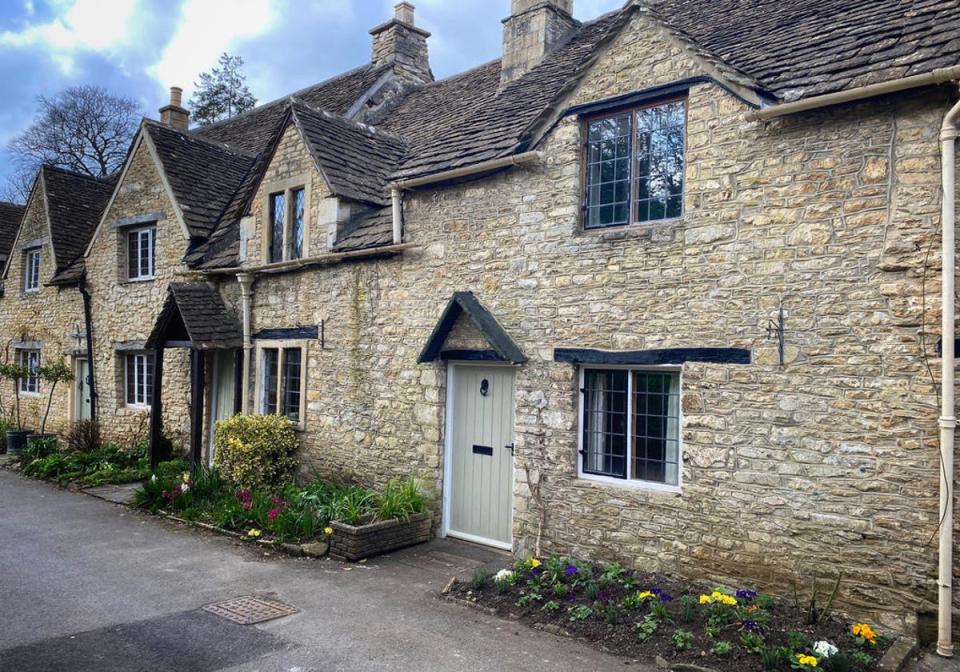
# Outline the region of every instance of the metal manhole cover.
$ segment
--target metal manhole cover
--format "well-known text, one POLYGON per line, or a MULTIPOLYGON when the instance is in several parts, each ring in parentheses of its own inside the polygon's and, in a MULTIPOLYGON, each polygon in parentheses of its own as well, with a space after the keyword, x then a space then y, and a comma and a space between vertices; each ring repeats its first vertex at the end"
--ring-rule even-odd
POLYGON ((204 606, 204 610, 239 624, 248 625, 267 621, 298 613, 299 609, 269 598, 253 596, 246 596, 204 606))

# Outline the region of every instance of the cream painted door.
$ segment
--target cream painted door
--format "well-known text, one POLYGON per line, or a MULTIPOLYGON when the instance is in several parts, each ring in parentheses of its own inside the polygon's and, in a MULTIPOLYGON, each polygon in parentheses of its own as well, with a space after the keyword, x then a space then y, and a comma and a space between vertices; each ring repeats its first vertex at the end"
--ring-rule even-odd
POLYGON ((208 452, 209 464, 213 465, 214 455, 214 441, 216 422, 235 416, 235 389, 236 385, 235 350, 215 350, 214 355, 213 369, 212 404, 209 444, 210 448, 208 452))
POLYGON ((514 421, 514 372, 512 368, 453 365, 450 451, 448 535, 507 548, 511 546, 514 421))
POLYGON ((79 421, 91 420, 91 398, 89 370, 89 363, 87 358, 77 358, 76 363, 76 370, 74 383, 76 386, 76 392, 75 401, 76 405, 74 418, 79 421))

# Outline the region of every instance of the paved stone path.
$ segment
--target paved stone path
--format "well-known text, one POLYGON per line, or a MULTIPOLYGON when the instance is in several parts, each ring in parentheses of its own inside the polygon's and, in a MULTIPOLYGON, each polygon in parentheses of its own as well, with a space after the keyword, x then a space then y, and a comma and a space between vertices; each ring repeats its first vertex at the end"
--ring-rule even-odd
POLYGON ((603 654, 580 644, 436 599, 436 594, 453 573, 466 573, 497 556, 478 548, 442 540, 357 565, 273 555, 242 542, 163 521, 105 501, 0 471, 0 669, 33 672, 69 669, 74 672, 212 672, 216 670, 275 672, 416 670, 480 672, 498 670, 548 670, 552 672, 632 669, 649 672, 653 669, 603 654), (205 605, 240 596, 267 593, 302 610, 298 614, 257 625, 238 625, 200 609, 205 605))

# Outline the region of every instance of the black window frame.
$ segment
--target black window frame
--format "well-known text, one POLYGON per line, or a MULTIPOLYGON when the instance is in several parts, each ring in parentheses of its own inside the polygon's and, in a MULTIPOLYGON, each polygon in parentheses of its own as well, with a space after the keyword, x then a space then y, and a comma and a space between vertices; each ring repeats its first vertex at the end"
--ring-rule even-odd
POLYGON ((260 387, 259 391, 258 410, 263 415, 284 415, 299 428, 303 428, 305 424, 305 408, 304 400, 306 393, 305 369, 306 365, 306 348, 304 344, 290 342, 260 346, 259 365, 260 387))
POLYGON ((580 183, 581 189, 580 230, 585 231, 599 231, 619 227, 653 225, 682 219, 686 210, 686 192, 688 97, 686 93, 647 101, 642 104, 612 108, 582 116, 580 120, 581 141, 581 170, 580 183), (675 104, 681 103, 683 118, 683 139, 682 170, 683 180, 679 195, 679 212, 670 216, 642 219, 637 218, 640 184, 638 178, 638 168, 639 158, 636 151, 638 130, 637 115, 643 111, 675 104), (628 170, 628 189, 626 205, 627 216, 625 220, 604 224, 590 224, 590 207, 609 207, 621 202, 610 202, 603 205, 591 204, 590 191, 595 185, 590 182, 591 172, 591 147, 590 130, 592 125, 602 121, 615 119, 621 117, 630 117, 630 131, 627 160, 628 170))
POLYGON ((682 374, 677 368, 621 367, 581 366, 580 380, 578 477, 678 492, 682 485, 682 374))

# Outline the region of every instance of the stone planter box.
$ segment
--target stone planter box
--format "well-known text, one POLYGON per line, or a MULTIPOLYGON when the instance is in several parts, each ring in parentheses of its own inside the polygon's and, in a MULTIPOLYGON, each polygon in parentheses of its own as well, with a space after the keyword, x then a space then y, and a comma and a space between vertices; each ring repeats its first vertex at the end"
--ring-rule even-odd
POLYGON ((354 561, 386 553, 393 550, 429 541, 432 537, 432 520, 429 513, 418 513, 405 520, 395 519, 358 526, 354 526, 339 522, 331 522, 334 531, 330 539, 330 554, 337 558, 354 561))

